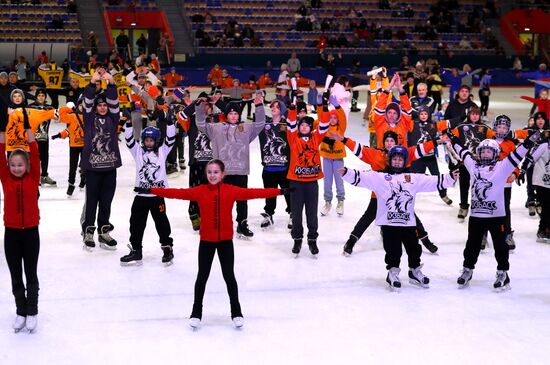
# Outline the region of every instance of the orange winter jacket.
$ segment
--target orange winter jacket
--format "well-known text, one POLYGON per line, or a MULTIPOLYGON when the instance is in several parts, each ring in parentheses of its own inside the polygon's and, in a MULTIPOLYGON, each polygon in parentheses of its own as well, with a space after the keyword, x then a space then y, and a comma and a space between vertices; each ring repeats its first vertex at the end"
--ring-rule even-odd
MULTIPOLYGON (((368 133, 375 133, 374 118, 374 107, 377 103, 377 99, 382 92, 382 90, 388 89, 389 83, 388 77, 384 77, 381 82, 381 87, 378 87, 377 80, 371 77, 370 82, 369 89, 370 89, 369 93, 370 101, 370 109, 368 113, 368 133)), ((387 103, 391 102, 391 98, 388 98, 387 103)))
MULTIPOLYGON (((23 108, 10 109, 8 111, 9 115, 6 127, 6 151, 12 151, 20 148, 29 151, 27 134, 24 128, 24 121, 23 108)), ((53 118, 58 119, 58 114, 56 109, 42 110, 26 107, 25 109, 27 114, 29 123, 32 131, 35 132, 40 124, 53 118)))
MULTIPOLYGON (((345 146, 342 141, 332 141, 328 143, 323 141, 320 146, 320 155, 325 158, 336 159, 342 159, 346 157, 346 153, 345 146)), ((334 125, 329 125, 328 131, 344 136, 347 126, 347 119, 345 113, 341 107, 336 108, 336 109, 329 111, 329 119, 332 114, 337 116, 338 120, 338 124, 334 125)))
POLYGON ((59 118, 60 122, 67 124, 67 129, 66 129, 60 133, 61 137, 62 138, 70 137, 69 138, 70 147, 83 147, 84 145, 83 117, 82 115, 77 116, 71 108, 65 107, 59 108, 59 118))

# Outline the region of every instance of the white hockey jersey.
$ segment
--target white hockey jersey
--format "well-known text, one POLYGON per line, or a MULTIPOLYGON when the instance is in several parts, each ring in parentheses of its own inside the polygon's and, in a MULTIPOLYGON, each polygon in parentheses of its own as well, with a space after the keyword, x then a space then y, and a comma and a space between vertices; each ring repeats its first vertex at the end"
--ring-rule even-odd
POLYGON ((470 182, 471 200, 470 213, 472 217, 487 218, 502 217, 506 215, 505 210, 504 188, 505 188, 507 179, 519 164, 528 151, 523 145, 519 146, 505 158, 494 165, 488 166, 479 165, 473 157, 469 150, 455 144, 453 147, 462 160, 470 175, 470 182))
POLYGON ((537 148, 532 154, 533 161, 535 161, 532 180, 533 185, 542 187, 546 188, 550 188, 550 146, 548 143, 544 143, 537 147, 537 148))
POLYGON ((369 172, 361 172, 357 170, 348 169, 343 179, 353 185, 358 186, 365 187, 376 193, 378 200, 376 218, 375 222, 377 225, 400 226, 407 227, 412 226, 416 226, 416 221, 414 212, 415 198, 417 193, 435 191, 449 187, 453 185, 455 181, 449 174, 436 176, 410 173, 390 174, 383 172, 367 171, 369 172))
MULTIPOLYGON (((141 145, 134 138, 132 127, 125 127, 125 133, 126 143, 136 163, 136 171, 135 186, 142 188, 166 188, 168 185, 166 174, 166 159, 175 142, 175 138, 176 130, 175 125, 168 125, 166 128, 166 137, 164 143, 160 146, 156 152, 152 151, 145 151, 141 145)), ((153 194, 144 194, 140 193, 136 195, 148 197, 153 197, 153 194)))

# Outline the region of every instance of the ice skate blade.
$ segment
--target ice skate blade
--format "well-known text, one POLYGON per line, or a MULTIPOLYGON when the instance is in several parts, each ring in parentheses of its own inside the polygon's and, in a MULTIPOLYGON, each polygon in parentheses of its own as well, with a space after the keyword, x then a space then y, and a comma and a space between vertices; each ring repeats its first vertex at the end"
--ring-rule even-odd
POLYGON ((252 237, 249 237, 239 233, 238 235, 237 233, 237 238, 242 239, 240 240, 251 241, 252 239, 252 237))
POLYGON ((511 290, 511 286, 508 284, 507 284, 502 287, 496 288, 493 289, 495 293, 503 293, 508 291, 511 290))
POLYGON ((103 249, 109 251, 114 251, 118 248, 115 246, 110 246, 104 243, 100 243, 99 246, 103 249))
POLYGON ((429 282, 428 284, 424 284, 411 279, 409 279, 409 283, 414 286, 417 287, 425 289, 428 289, 429 287, 429 282))
POLYGON ((350 257, 351 255, 352 254, 345 251, 343 251, 342 254, 344 257, 350 257))
POLYGON ((314 260, 318 260, 318 254, 311 254, 311 256, 310 257, 314 260))
POLYGON ((202 321, 197 318, 190 318, 189 322, 188 323, 190 327, 193 331, 195 331, 199 329, 202 321))
POLYGON ((134 260, 136 261, 126 262, 120 262, 120 265, 123 267, 137 266, 141 266, 143 265, 142 260, 134 260))
POLYGON ((460 223, 464 223, 465 219, 466 218, 458 218, 458 222, 460 223))
POLYGON ((401 288, 399 287, 392 286, 391 284, 386 282, 387 286, 387 289, 391 292, 395 293, 399 293, 401 288))
POLYGON ((171 261, 165 262, 162 264, 166 267, 170 267, 169 266, 173 265, 173 260, 169 260, 171 261))
POLYGON ((83 246, 83 250, 89 252, 93 252, 95 247, 88 246, 84 244, 83 246))
POLYGON ((536 242, 541 243, 550 243, 550 240, 542 238, 538 238, 537 237, 536 242))
POLYGON ((463 290, 461 289, 465 289, 469 287, 469 282, 464 283, 466 284, 460 285, 462 284, 456 284, 458 285, 458 289, 463 290))

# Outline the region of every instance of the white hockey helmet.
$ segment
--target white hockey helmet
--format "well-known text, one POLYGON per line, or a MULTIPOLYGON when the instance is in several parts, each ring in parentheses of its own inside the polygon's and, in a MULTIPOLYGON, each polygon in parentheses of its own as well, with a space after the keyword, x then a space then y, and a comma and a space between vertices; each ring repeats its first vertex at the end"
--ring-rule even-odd
POLYGON ((496 140, 492 139, 484 139, 476 148, 476 153, 479 165, 491 165, 495 164, 498 160, 500 151, 501 150, 499 144, 496 140), (489 150, 492 154, 487 154, 489 150))

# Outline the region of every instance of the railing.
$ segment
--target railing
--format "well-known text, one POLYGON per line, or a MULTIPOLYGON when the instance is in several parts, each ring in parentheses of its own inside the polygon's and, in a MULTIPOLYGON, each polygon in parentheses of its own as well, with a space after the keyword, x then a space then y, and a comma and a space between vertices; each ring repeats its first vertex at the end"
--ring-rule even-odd
POLYGON ((35 42, 37 43, 8 42, 4 43, 0 43, 0 65, 8 65, 20 56, 24 56, 31 64, 35 60, 42 51, 46 51, 47 54, 50 60, 55 60, 59 66, 66 58, 67 60, 70 56, 70 44, 66 43, 43 43, 35 42))

